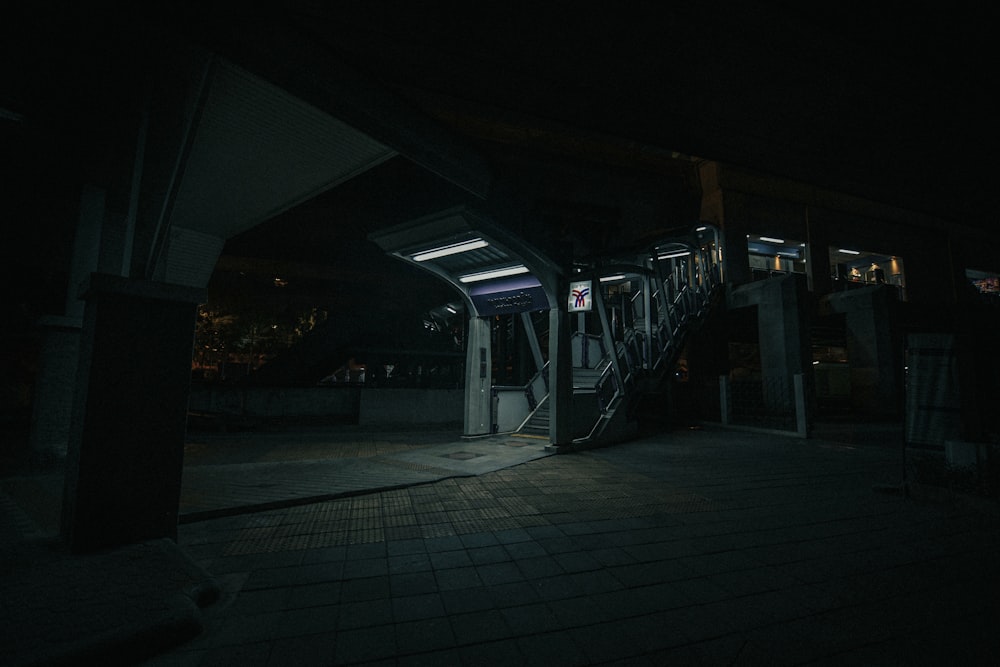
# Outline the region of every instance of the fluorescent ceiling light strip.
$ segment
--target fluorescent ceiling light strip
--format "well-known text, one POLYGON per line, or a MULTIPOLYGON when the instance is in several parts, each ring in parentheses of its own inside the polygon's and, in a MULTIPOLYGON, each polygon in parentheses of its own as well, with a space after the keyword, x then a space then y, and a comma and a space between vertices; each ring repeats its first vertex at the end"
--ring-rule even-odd
POLYGON ((429 250, 412 255, 413 261, 420 262, 455 254, 461 253, 488 246, 488 242, 480 238, 478 238, 429 250))
POLYGON ((706 231, 708 227, 704 226, 699 226, 701 227, 697 227, 696 230, 697 232, 706 231))
POLYGON ((482 281, 496 278, 528 273, 528 269, 523 265, 514 266, 481 272, 459 276, 460 283, 468 283, 482 281))
POLYGON ((622 274, 618 274, 616 275, 608 276, 600 278, 600 282, 607 282, 624 279, 626 275, 622 274))
POLYGON ((838 249, 838 252, 854 255, 861 255, 860 251, 853 250, 849 249, 845 249, 841 248, 842 249, 838 249))
POLYGON ((446 305, 445 307, 447 311, 453 314, 457 314, 458 311, 450 305, 446 305))
POLYGON ((760 241, 783 244, 785 239, 781 239, 770 237, 762 236, 758 238, 760 241))
POLYGON ((680 252, 666 253, 657 257, 658 260, 667 259, 677 258, 687 256, 692 253, 689 251, 682 251, 680 252))
POLYGON ((780 255, 795 257, 798 257, 798 252, 796 251, 778 251, 777 254, 780 255))

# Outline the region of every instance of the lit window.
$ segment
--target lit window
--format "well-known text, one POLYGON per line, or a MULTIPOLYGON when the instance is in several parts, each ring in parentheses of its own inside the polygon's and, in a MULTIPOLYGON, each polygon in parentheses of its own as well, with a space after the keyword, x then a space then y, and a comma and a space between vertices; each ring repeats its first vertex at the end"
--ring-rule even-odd
POLYGON ((747 235, 748 262, 754 279, 763 279, 771 276, 792 273, 806 273, 806 244, 798 240, 789 239, 765 235, 747 235))
POLYGON ((898 287, 900 299, 905 301, 905 277, 903 261, 899 256, 857 248, 839 247, 829 247, 830 274, 836 290, 884 284, 898 287))

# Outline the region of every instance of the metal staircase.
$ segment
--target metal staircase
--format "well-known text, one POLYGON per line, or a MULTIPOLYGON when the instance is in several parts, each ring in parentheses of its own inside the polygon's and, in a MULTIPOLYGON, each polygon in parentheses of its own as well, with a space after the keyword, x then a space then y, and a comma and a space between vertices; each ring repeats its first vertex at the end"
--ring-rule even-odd
MULTIPOLYGON (((643 397, 660 389, 665 378, 671 373, 687 339, 708 314, 721 290, 720 233, 713 228, 701 227, 696 230, 707 234, 667 240, 654 246, 640 261, 628 266, 619 264, 590 273, 595 285, 610 292, 607 281, 618 280, 620 285, 628 284, 629 291, 618 290, 615 304, 607 303, 604 297, 597 299, 595 309, 599 311, 602 334, 575 331, 571 338, 573 399, 574 445, 595 444, 620 437, 634 420, 634 408, 643 397)), ((513 392, 525 410, 513 428, 501 430, 528 437, 548 438, 550 418, 546 365, 525 387, 495 387, 493 392, 513 392)), ((504 405, 513 405, 508 395, 504 405)))
POLYGON ((531 413, 528 418, 516 432, 521 435, 540 438, 548 439, 549 433, 550 411, 548 405, 548 396, 546 396, 541 403, 531 413))

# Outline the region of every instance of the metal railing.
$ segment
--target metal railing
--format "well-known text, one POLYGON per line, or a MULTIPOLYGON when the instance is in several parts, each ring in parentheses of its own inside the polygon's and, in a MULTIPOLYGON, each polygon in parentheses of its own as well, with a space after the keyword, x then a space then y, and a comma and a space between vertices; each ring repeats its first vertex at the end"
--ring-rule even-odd
POLYGON ((723 424, 728 425, 793 433, 803 437, 808 435, 809 408, 807 398, 808 394, 806 385, 808 381, 804 374, 795 374, 788 377, 775 377, 769 378, 757 377, 732 379, 728 376, 720 376, 720 416, 723 424))
MULTIPOLYGON (((638 261, 634 272, 643 288, 615 303, 609 323, 602 310, 604 337, 577 331, 572 334, 573 391, 578 397, 577 406, 592 405, 594 421, 587 434, 573 439, 578 442, 592 439, 614 415, 618 406, 633 392, 642 391, 648 376, 662 377, 665 368, 678 354, 693 322, 703 317, 711 304, 715 291, 722 283, 720 236, 717 230, 706 234, 714 234, 714 244, 695 234, 666 241, 653 249, 652 255, 638 261), (594 393, 594 404, 579 396, 594 393), (637 308, 636 301, 646 299, 637 308)), ((525 428, 549 394, 547 364, 524 386, 494 387, 494 423, 514 431, 525 428)), ((736 412, 738 418, 748 413, 742 409, 744 389, 739 386, 736 390, 741 406, 736 412)))
POLYGON ((496 385, 491 388, 493 400, 492 407, 492 429, 494 433, 516 432, 524 426, 548 397, 548 373, 549 363, 546 362, 525 385, 496 385))

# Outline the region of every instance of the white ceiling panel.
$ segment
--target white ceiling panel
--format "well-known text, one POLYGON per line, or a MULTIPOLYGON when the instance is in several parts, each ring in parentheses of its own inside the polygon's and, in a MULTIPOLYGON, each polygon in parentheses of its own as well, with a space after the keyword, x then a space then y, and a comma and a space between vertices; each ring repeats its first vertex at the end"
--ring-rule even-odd
POLYGON ((227 61, 220 59, 215 66, 204 106, 171 212, 170 225, 177 225, 226 239, 250 228, 394 156, 397 152, 352 127, 227 61))

